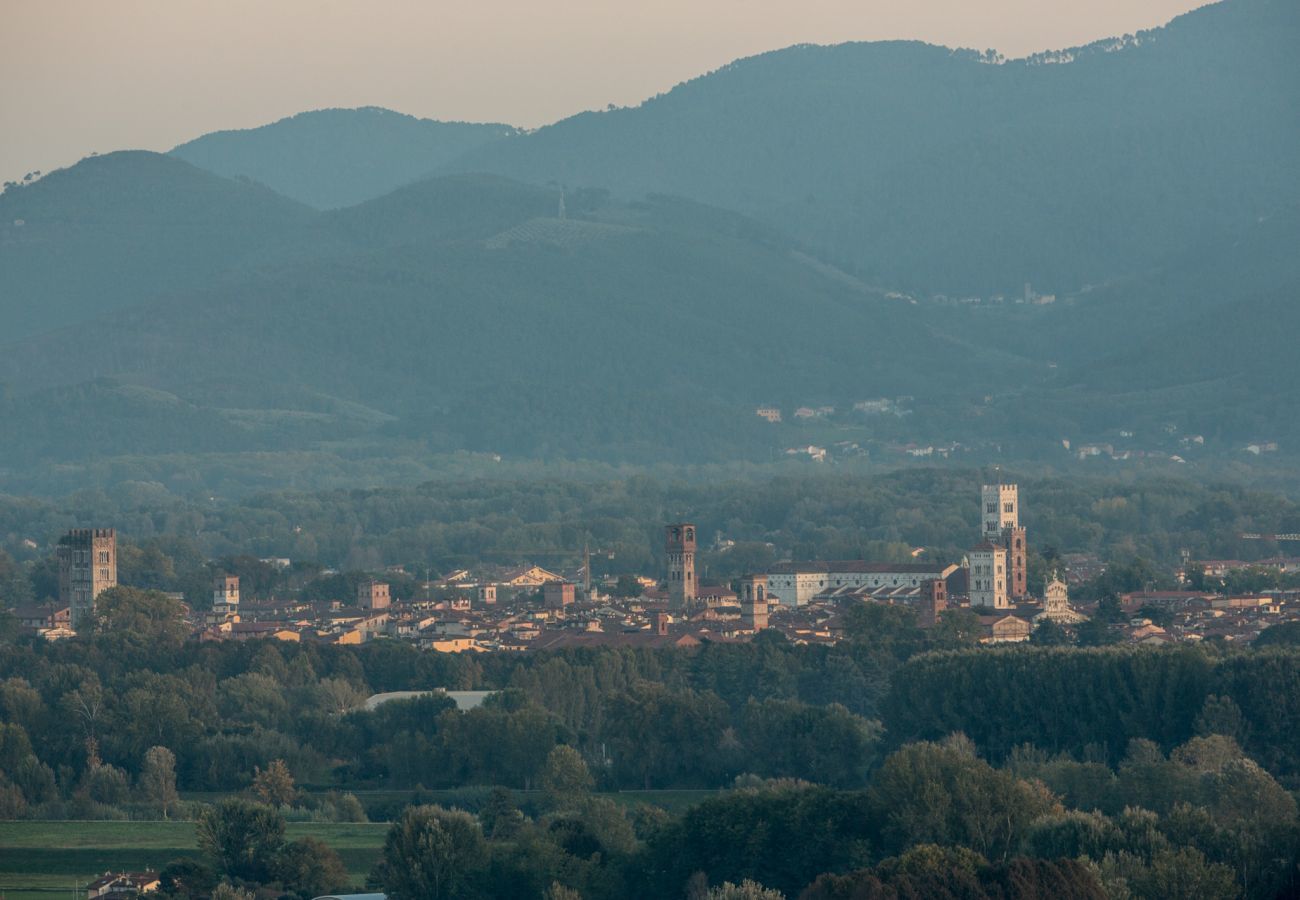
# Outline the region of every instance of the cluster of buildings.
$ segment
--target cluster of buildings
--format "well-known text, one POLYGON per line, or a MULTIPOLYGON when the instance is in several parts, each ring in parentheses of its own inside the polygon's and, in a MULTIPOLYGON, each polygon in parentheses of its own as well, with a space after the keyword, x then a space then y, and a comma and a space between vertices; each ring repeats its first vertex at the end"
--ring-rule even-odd
POLYGON ((1048 620, 1067 627, 1080 624, 1088 618, 1070 605, 1067 583, 1055 576, 1048 580, 1040 597, 1031 594, 1028 576, 1028 544, 1026 528, 1020 524, 1018 486, 1001 483, 981 487, 982 519, 980 541, 971 547, 960 564, 931 562, 883 563, 854 560, 778 564, 768 572, 769 594, 785 607, 810 611, 856 602, 899 604, 916 608, 921 627, 935 627, 948 609, 967 607, 978 616, 984 642, 1026 641, 1037 626, 1048 620))
POLYGON ((144 894, 154 893, 160 890, 161 881, 158 873, 151 871, 129 872, 108 872, 90 882, 85 887, 87 900, 130 900, 144 894))
POLYGON ((1245 645, 1252 642, 1266 629, 1274 625, 1300 621, 1300 590, 1280 590, 1247 595, 1231 596, 1217 593, 1190 591, 1152 591, 1124 594, 1119 597, 1126 620, 1110 626, 1123 641, 1154 645, 1215 640, 1245 645))
MULTIPOLYGON (((909 396, 896 398, 874 398, 853 403, 852 412, 869 416, 889 414, 899 416, 907 414, 904 404, 914 399, 909 396)), ((830 405, 800 406, 794 408, 792 414, 793 420, 807 422, 833 417, 837 412, 837 407, 830 405)), ((769 404, 755 407, 755 415, 774 425, 783 421, 783 412, 780 406, 769 404)))
MULTIPOLYGON (((980 537, 960 562, 833 560, 780 563, 727 584, 704 583, 697 570, 698 534, 694 523, 680 522, 665 526, 663 579, 638 578, 634 596, 614 596, 607 585, 590 583, 588 560, 579 581, 534 565, 477 576, 463 569, 422 587, 423 597, 394 597, 387 582, 370 578, 357 585, 354 596, 316 603, 294 598, 243 598, 238 576, 223 573, 214 580, 210 605, 188 612, 195 639, 203 641, 267 639, 349 645, 379 639, 403 640, 435 652, 522 651, 584 646, 686 647, 708 642, 743 642, 770 628, 799 643, 835 643, 842 635, 845 609, 865 602, 914 608, 922 628, 939 626, 948 610, 967 608, 978 622, 982 641, 993 643, 1025 641, 1047 621, 1070 629, 1087 622, 1092 610, 1072 605, 1068 588, 1098 560, 1068 562, 1064 579, 1053 573, 1036 593, 1029 581, 1029 545, 1016 484, 982 485, 980 537)), ((1300 618, 1300 592, 1229 598, 1211 593, 1165 593, 1126 596, 1126 622, 1110 625, 1125 640, 1152 643, 1220 638, 1249 640, 1270 624, 1300 618)), ((51 639, 72 636, 93 617, 96 597, 117 583, 116 536, 112 529, 74 529, 58 542, 59 604, 15 611, 19 626, 51 639)), ((1232 561, 1205 564, 1207 575, 1225 571, 1232 561)))

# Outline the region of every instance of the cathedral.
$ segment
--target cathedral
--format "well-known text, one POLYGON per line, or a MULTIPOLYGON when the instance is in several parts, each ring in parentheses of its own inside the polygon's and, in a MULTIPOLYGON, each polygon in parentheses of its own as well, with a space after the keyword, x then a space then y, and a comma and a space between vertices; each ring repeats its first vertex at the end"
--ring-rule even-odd
MULTIPOLYGON (((1025 618, 1038 604, 1028 591, 1027 530, 1019 521, 1020 505, 1017 485, 998 482, 981 486, 982 541, 968 552, 969 580, 969 599, 972 606, 1008 611, 1025 618)), ((1041 610, 1031 616, 1034 624, 1050 621, 1063 625, 1076 625, 1088 619, 1070 607, 1067 584, 1054 573, 1045 583, 1041 610)))
POLYGON ((1033 620, 1036 625, 1044 621, 1051 621, 1059 625, 1076 625, 1088 620, 1088 617, 1074 610, 1069 604, 1068 587, 1055 573, 1047 580, 1044 590, 1043 611, 1037 614, 1033 620))

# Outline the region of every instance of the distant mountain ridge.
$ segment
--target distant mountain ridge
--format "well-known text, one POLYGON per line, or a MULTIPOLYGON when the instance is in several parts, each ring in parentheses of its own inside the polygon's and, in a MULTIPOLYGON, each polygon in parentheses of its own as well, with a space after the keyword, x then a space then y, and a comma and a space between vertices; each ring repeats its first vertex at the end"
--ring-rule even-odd
POLYGON ((1300 197, 1300 123, 1292 85, 1300 81, 1300 5, 1288 0, 1223 0, 1179 17, 1163 28, 1015 60, 907 41, 795 46, 735 61, 633 107, 580 114, 528 133, 507 126, 431 122, 376 108, 308 112, 252 130, 213 133, 177 147, 172 153, 219 174, 249 177, 316 208, 337 208, 372 199, 428 174, 491 172, 532 184, 606 188, 627 199, 662 192, 733 210, 772 225, 869 283, 922 295, 1018 295, 1026 283, 1044 293, 1064 294, 1136 275, 1214 234, 1239 229, 1300 197))
MULTIPOLYGON (((377 195, 326 211, 287 198, 258 176, 226 178, 174 156, 133 151, 94 157, 0 196, 0 486, 59 483, 80 465, 146 480, 170 466, 179 485, 202 484, 206 463, 241 485, 287 470, 308 485, 324 459, 343 472, 376 457, 405 472, 443 453, 624 462, 776 459, 816 444, 855 457, 960 447, 998 459, 1061 459, 1063 444, 1135 433, 1167 455, 1192 431, 1230 459, 1246 439, 1300 447, 1300 369, 1290 351, 1300 320, 1300 77, 1293 80, 1296 6, 1269 0, 1227 0, 1149 35, 1070 52, 1068 65, 1040 59, 998 64, 974 54, 908 43, 796 48, 738 62, 633 109, 587 114, 532 133, 500 135, 447 163, 439 176, 406 178, 432 151, 381 140, 408 168, 385 173, 393 188, 356 176, 384 155, 343 139, 306 182, 377 195), (1051 304, 1017 303, 1025 281, 1034 295, 1071 283, 1051 304), (857 415, 854 403, 885 397, 890 415, 857 415), (771 426, 753 412, 770 403, 786 410, 787 421, 771 426)), ((251 160, 288 167, 314 132, 323 147, 370 115, 425 134, 418 121, 374 111, 332 111, 273 129, 251 160)))
POLYGON ((481 146, 516 134, 518 130, 508 125, 434 121, 375 107, 352 109, 329 109, 306 112, 255 128, 210 133, 175 147, 170 153, 194 165, 228 177, 243 176, 265 184, 281 194, 318 209, 346 207, 374 198, 429 174, 451 160, 481 146))
POLYGON ((1300 196, 1300 116, 1296 115, 1296 84, 1300 84, 1300 5, 1290 0, 1231 0, 1192 12, 1137 38, 992 65, 980 54, 906 42, 794 47, 740 60, 629 109, 584 113, 517 138, 472 150, 447 170, 495 172, 529 182, 601 186, 629 196, 661 190, 739 211, 782 229, 817 251, 877 283, 921 293, 1014 294, 1027 282, 1048 293, 1064 293, 1142 271, 1219 229, 1240 227, 1300 196))
MULTIPOLYGON (((925 380, 955 390, 973 390, 967 354, 894 302, 866 294, 810 265, 787 238, 737 216, 668 197, 626 205, 598 191, 571 191, 561 220, 558 191, 487 176, 452 176, 417 183, 355 207, 312 215, 275 238, 279 251, 217 279, 4 347, 0 377, 12 390, 4 416, 20 426, 0 438, 7 460, 74 461, 88 449, 76 436, 94 422, 96 453, 252 451, 379 435, 390 441, 419 440, 439 449, 636 459, 727 457, 737 445, 751 445, 744 455, 771 453, 752 408, 756 397, 795 398, 824 393, 828 370, 870 392, 899 393, 915 382, 891 362, 896 356, 943 350, 925 380), (828 341, 828 334, 889 344, 894 355, 862 354, 853 340, 828 341)), ((135 159, 125 159, 139 193, 152 193, 135 159)), ((158 155, 152 162, 163 175, 182 163, 158 155)))
POLYGON ((182 293, 275 251, 277 242, 314 218, 313 211, 264 187, 222 178, 175 159, 143 151, 121 151, 91 158, 0 195, 0 335, 7 341, 92 318, 168 293, 182 293))

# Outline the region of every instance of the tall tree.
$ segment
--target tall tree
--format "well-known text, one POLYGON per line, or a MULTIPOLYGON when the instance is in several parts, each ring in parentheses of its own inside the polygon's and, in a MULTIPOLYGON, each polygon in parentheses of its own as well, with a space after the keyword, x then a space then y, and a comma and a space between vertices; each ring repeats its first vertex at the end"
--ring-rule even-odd
POLYGON ((477 821, 467 813, 431 805, 408 808, 389 830, 380 867, 381 878, 385 891, 392 900, 450 900, 476 896, 478 882, 487 864, 487 847, 477 821))
POLYGON ((292 774, 283 759, 273 759, 264 770, 255 766, 252 787, 254 792, 263 802, 273 806, 286 806, 291 804, 297 796, 297 792, 292 774))
POLYGON ((234 798, 226 798, 200 815, 197 827, 198 845, 219 872, 230 877, 253 881, 268 881, 273 875, 277 858, 284 844, 285 819, 278 811, 268 806, 234 798))
POLYGON ((286 891, 292 892, 302 898, 310 898, 345 889, 349 883, 349 875, 338 853, 318 838, 308 836, 286 844, 280 851, 275 862, 275 876, 286 891))
POLYGON ((164 819, 168 818, 171 810, 180 799, 176 787, 175 756, 168 748, 161 746, 153 746, 146 752, 138 784, 141 793, 146 801, 159 809, 164 819))
POLYGON ((585 761, 577 750, 567 745, 558 745, 550 752, 539 778, 540 786, 550 806, 557 808, 568 806, 579 800, 593 788, 594 782, 585 761))

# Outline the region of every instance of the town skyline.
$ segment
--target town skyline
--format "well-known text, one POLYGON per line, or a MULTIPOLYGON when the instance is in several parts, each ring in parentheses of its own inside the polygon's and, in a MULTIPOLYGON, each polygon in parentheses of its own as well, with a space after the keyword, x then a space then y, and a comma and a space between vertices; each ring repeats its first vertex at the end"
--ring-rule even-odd
POLYGON ((722 2, 331 0, 10 0, 0 33, 0 783, 0 899, 176 900, 823 900, 958 897, 968 900, 1275 900, 1300 896, 1300 119, 1300 3, 1295 0, 834 0, 722 2))

